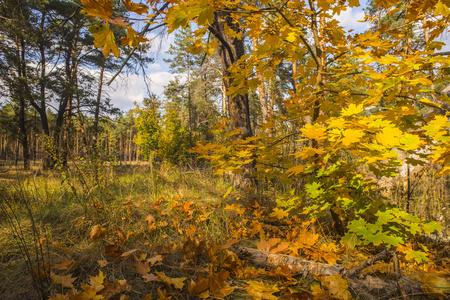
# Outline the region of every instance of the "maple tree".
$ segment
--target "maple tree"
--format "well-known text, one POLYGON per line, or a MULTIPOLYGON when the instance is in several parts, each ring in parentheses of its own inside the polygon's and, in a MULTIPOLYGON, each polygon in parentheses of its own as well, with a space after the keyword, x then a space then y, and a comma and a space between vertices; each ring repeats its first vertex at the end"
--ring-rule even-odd
MULTIPOLYGON (((308 179, 303 191, 297 191, 301 198, 314 201, 302 212, 320 216, 330 212, 339 232, 349 244, 366 243, 396 245, 405 243, 404 237, 421 233, 430 233, 440 227, 432 223, 426 223, 386 204, 375 182, 367 176, 387 177, 396 175, 396 167, 403 163, 399 158, 398 150, 407 154, 406 164, 438 163, 442 165, 441 174, 449 174, 448 118, 437 113, 422 115, 423 108, 440 108, 449 98, 431 88, 435 83, 447 81, 448 58, 435 51, 443 46, 436 38, 443 32, 449 13, 448 7, 442 1, 413 2, 408 5, 399 0, 375 1, 375 6, 386 10, 386 16, 402 12, 404 22, 401 26, 392 28, 387 24, 379 24, 377 29, 360 34, 345 31, 334 17, 350 7, 359 7, 359 1, 294 1, 285 3, 269 0, 258 3, 215 1, 172 1, 164 14, 169 31, 187 27, 191 21, 196 24, 198 40, 196 46, 205 48, 218 47, 230 107, 231 131, 222 133, 228 142, 224 144, 197 145, 196 150, 218 167, 218 172, 232 171, 247 178, 274 171, 274 163, 286 168, 286 172, 274 172, 288 182, 300 177, 308 179), (295 93, 290 93, 284 101, 290 118, 299 120, 301 147, 293 155, 297 160, 285 159, 280 146, 284 139, 276 134, 261 133, 254 138, 248 114, 248 93, 273 77, 275 67, 283 61, 292 63, 295 93), (411 51, 408 31, 415 26, 422 26, 428 33, 426 45, 411 51), (244 36, 241 28, 245 28, 245 35, 250 39, 259 39, 251 53, 244 54, 244 36), (208 41, 201 40, 208 29, 216 39, 208 41)), ((110 51, 118 55, 109 23, 121 26, 128 30, 127 43, 137 43, 141 39, 128 23, 112 19, 112 4, 109 0, 99 1, 84 0, 85 13, 102 21, 102 33, 95 33, 94 37, 106 54, 110 51)), ((127 5, 128 10, 145 16, 149 13, 145 5, 127 5)), ((279 201, 280 206, 289 209, 296 208, 299 203, 279 201)), ((156 11, 158 2, 150 2, 150 6, 156 11)), ((265 124, 267 128, 273 127, 273 121, 265 124)), ((367 22, 375 19, 366 15, 367 22)))

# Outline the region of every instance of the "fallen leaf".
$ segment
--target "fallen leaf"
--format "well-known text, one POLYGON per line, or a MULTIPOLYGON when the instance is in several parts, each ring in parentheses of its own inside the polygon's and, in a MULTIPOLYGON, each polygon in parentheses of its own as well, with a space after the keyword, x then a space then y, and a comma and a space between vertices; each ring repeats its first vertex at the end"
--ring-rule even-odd
POLYGON ((62 275, 56 275, 55 273, 51 272, 50 273, 50 278, 54 283, 59 284, 66 288, 73 288, 73 282, 77 279, 76 277, 74 278, 69 274, 64 276, 62 275))
POLYGON ((237 239, 232 238, 230 239, 222 246, 222 250, 224 250, 228 249, 235 244, 239 242, 239 240, 237 239))
POLYGON ((137 249, 132 249, 134 250, 130 250, 126 252, 125 252, 120 256, 122 257, 126 257, 135 252, 139 250, 137 249))
POLYGON ((161 281, 170 286, 172 283, 175 288, 180 290, 183 288, 184 284, 183 282, 187 279, 186 277, 176 278, 172 278, 168 277, 163 273, 165 272, 159 272, 155 271, 155 272, 161 280, 161 281))
POLYGON ((152 298, 152 293, 148 294, 141 300, 151 300, 152 298))
POLYGON ((347 280, 343 279, 341 275, 316 275, 315 278, 320 281, 323 286, 326 287, 334 298, 342 300, 351 300, 353 299, 348 289, 348 284, 347 280))
POLYGON ((106 235, 108 231, 100 225, 95 225, 92 229, 90 233, 90 237, 92 241, 102 238, 106 235))
POLYGON ((145 218, 145 222, 146 221, 148 225, 148 229, 151 231, 155 230, 156 228, 155 222, 155 218, 150 214, 145 218))
POLYGON ((104 246, 105 250, 105 251, 103 254, 108 257, 117 258, 121 256, 122 254, 122 252, 117 244, 110 244, 104 246))
POLYGON ((136 264, 136 272, 141 275, 143 276, 149 273, 150 271, 150 267, 148 263, 146 262, 142 262, 138 261, 136 264))
POLYGON ((60 270, 70 270, 76 263, 77 262, 72 259, 73 260, 63 259, 62 259, 61 263, 54 266, 52 267, 60 270))
POLYGON ((157 281, 159 278, 158 276, 150 273, 142 276, 145 280, 147 282, 153 281, 157 281))
POLYGON ((421 288, 423 292, 432 297, 437 298, 444 299, 448 297, 448 293, 450 293, 450 284, 448 280, 444 277, 443 277, 438 274, 422 274, 418 276, 417 275, 417 279, 424 284, 421 288))
POLYGON ((276 300, 279 298, 276 296, 272 294, 280 291, 280 290, 277 285, 278 284, 272 285, 267 285, 262 282, 258 281, 247 281, 246 284, 245 288, 248 294, 254 299, 259 299, 276 300))
POLYGON ((108 265, 108 261, 104 260, 99 260, 97 261, 101 268, 102 267, 106 267, 104 266, 108 265))
POLYGON ((151 258, 147 259, 147 262, 151 264, 153 266, 157 263, 161 262, 163 260, 163 256, 161 255, 157 255, 151 258))
POLYGON ((104 287, 103 283, 105 278, 102 271, 100 269, 99 274, 100 275, 93 277, 95 276, 90 276, 90 284, 94 289, 95 287, 96 292, 97 292, 103 289, 104 287))

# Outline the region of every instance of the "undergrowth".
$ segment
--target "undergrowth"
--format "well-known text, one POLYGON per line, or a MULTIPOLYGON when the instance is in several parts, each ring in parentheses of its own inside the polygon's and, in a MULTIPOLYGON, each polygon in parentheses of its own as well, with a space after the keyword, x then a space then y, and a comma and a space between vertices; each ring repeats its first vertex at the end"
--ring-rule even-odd
MULTIPOLYGON (((19 174, 1 182, 0 261, 0 298, 5 300, 14 299, 194 299, 201 298, 222 299, 312 299, 321 295, 330 299, 340 294, 358 298, 358 292, 348 290, 344 283, 332 288, 324 278, 285 268, 272 270, 259 267, 240 259, 228 249, 237 244, 277 254, 285 254, 331 265, 338 263, 349 268, 358 265, 380 251, 377 247, 351 248, 344 244, 339 244, 326 220, 307 220, 293 216, 275 207, 276 194, 274 190, 251 195, 232 190, 226 177, 214 175, 212 170, 183 170, 165 165, 155 168, 148 164, 122 164, 97 161, 86 162, 78 161, 67 170, 39 173, 19 174)), ((438 280, 448 278, 450 264, 448 243, 427 244, 427 263, 410 260, 408 253, 426 245, 412 240, 409 246, 395 249, 401 260, 402 272, 408 274, 435 274, 424 281, 428 284, 439 282, 429 294, 445 296, 449 289, 438 280)), ((365 271, 382 277, 391 271, 391 263, 385 260, 365 271)))

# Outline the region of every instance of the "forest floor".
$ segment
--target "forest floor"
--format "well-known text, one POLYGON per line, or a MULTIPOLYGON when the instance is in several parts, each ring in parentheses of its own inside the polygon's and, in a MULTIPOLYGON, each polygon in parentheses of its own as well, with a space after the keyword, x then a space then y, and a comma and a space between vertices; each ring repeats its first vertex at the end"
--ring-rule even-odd
POLYGON ((0 299, 183 299, 339 299, 423 299, 448 297, 450 290, 450 246, 448 242, 432 241, 425 245, 429 261, 420 264, 408 258, 408 247, 418 250, 416 242, 384 252, 382 247, 349 247, 340 243, 328 220, 305 220, 276 208, 275 201, 278 192, 272 189, 256 194, 233 190, 225 177, 214 175, 212 170, 185 171, 164 166, 156 170, 150 164, 110 164, 102 162, 87 163, 79 162, 66 171, 38 171, 36 165, 32 171, 1 167, 0 179, 0 299), (371 279, 371 287, 378 286, 378 294, 360 282, 371 279), (354 281, 346 272, 353 269, 359 271, 354 281), (395 282, 395 289, 385 287, 382 282, 395 282), (262 262, 250 253, 265 256, 262 262), (298 268, 297 258, 305 259, 298 268))

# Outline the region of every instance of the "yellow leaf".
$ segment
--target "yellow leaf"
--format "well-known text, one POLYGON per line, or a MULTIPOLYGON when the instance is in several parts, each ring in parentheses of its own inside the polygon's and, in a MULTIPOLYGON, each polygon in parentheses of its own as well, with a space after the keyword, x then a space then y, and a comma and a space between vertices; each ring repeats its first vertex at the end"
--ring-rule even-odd
POLYGON ((309 138, 310 139, 314 139, 318 141, 323 140, 325 137, 326 128, 323 127, 322 128, 320 124, 314 124, 314 126, 310 124, 308 124, 303 128, 301 130, 305 137, 309 138))
POLYGON ((435 6, 435 14, 440 14, 444 16, 446 16, 450 15, 450 10, 448 6, 441 2, 438 2, 435 6))
POLYGON ((278 208, 275 208, 271 214, 270 213, 269 217, 274 218, 276 218, 280 220, 285 218, 289 216, 289 214, 288 212, 278 208))
POLYGON ((362 137, 364 136, 364 132, 361 130, 348 129, 343 132, 344 138, 341 140, 344 145, 344 146, 348 146, 354 143, 359 142, 362 137))
POLYGON ((431 297, 443 299, 448 297, 447 293, 450 293, 450 284, 446 278, 438 275, 439 274, 427 274, 429 273, 418 276, 418 280, 424 284, 421 287, 422 291, 431 297))
POLYGON ((296 36, 295 32, 291 32, 287 35, 286 40, 292 43, 295 42, 296 38, 296 36))
POLYGON ((418 135, 414 135, 409 133, 405 133, 400 139, 400 141, 404 146, 402 147, 404 151, 405 150, 413 150, 418 148, 421 146, 422 142, 419 136, 418 135))
POLYGON ((115 56, 118 57, 120 53, 120 51, 115 42, 114 33, 110 30, 109 25, 97 22, 97 23, 89 28, 89 30, 94 38, 94 46, 97 48, 103 48, 103 52, 104 56, 109 56, 109 53, 112 51, 115 56))
POLYGON ((97 295, 97 293, 96 289, 86 284, 81 284, 81 286, 83 290, 83 292, 76 294, 76 300, 100 300, 105 298, 101 295, 97 295))
POLYGON ((137 14, 145 14, 148 12, 148 8, 145 4, 141 3, 135 3, 130 0, 122 0, 122 2, 127 10, 133 12, 137 14))
POLYGON ((184 284, 183 282, 187 279, 186 277, 176 278, 172 278, 168 277, 162 272, 155 271, 156 275, 157 274, 161 281, 170 286, 172 283, 175 288, 180 290, 183 288, 184 284))
POLYGON ((419 100, 420 102, 421 103, 427 106, 438 109, 442 109, 442 105, 439 104, 432 101, 427 98, 423 97, 425 98, 423 98, 419 100))
POLYGON ((102 271, 100 269, 99 274, 99 275, 95 277, 91 276, 90 277, 90 284, 96 291, 97 292, 103 289, 104 287, 103 283, 105 278, 102 271))
POLYGON ((341 115, 341 116, 345 117, 346 116, 351 116, 359 113, 363 111, 364 110, 363 105, 363 104, 358 105, 352 104, 350 104, 347 108, 342 110, 341 115))
POLYGON ((348 282, 344 279, 343 279, 341 275, 328 275, 330 276, 322 275, 316 275, 316 279, 320 281, 323 286, 327 288, 333 297, 333 298, 343 300, 349 300, 353 299, 348 289, 348 282))
POLYGON ((402 134, 402 131, 397 128, 393 127, 387 127, 383 128, 382 132, 377 134, 376 137, 377 142, 387 147, 393 147, 398 146, 399 142, 400 142, 400 138, 402 134))
POLYGON ((92 19, 96 18, 96 17, 102 20, 109 20, 113 12, 113 8, 114 4, 112 1, 108 0, 81 0, 81 2, 84 7, 83 12, 87 13, 91 18, 92 19))
POLYGON ((273 293, 279 292, 280 290, 277 285, 278 284, 272 285, 266 285, 262 282, 256 281, 246 281, 247 285, 245 288, 248 293, 253 299, 257 299, 259 300, 261 299, 274 300, 278 299, 278 297, 273 295, 273 293))
POLYGON ((317 284, 312 286, 311 287, 311 291, 314 296, 314 299, 323 300, 332 300, 332 298, 327 291, 326 291, 322 289, 321 288, 319 284, 317 284))

